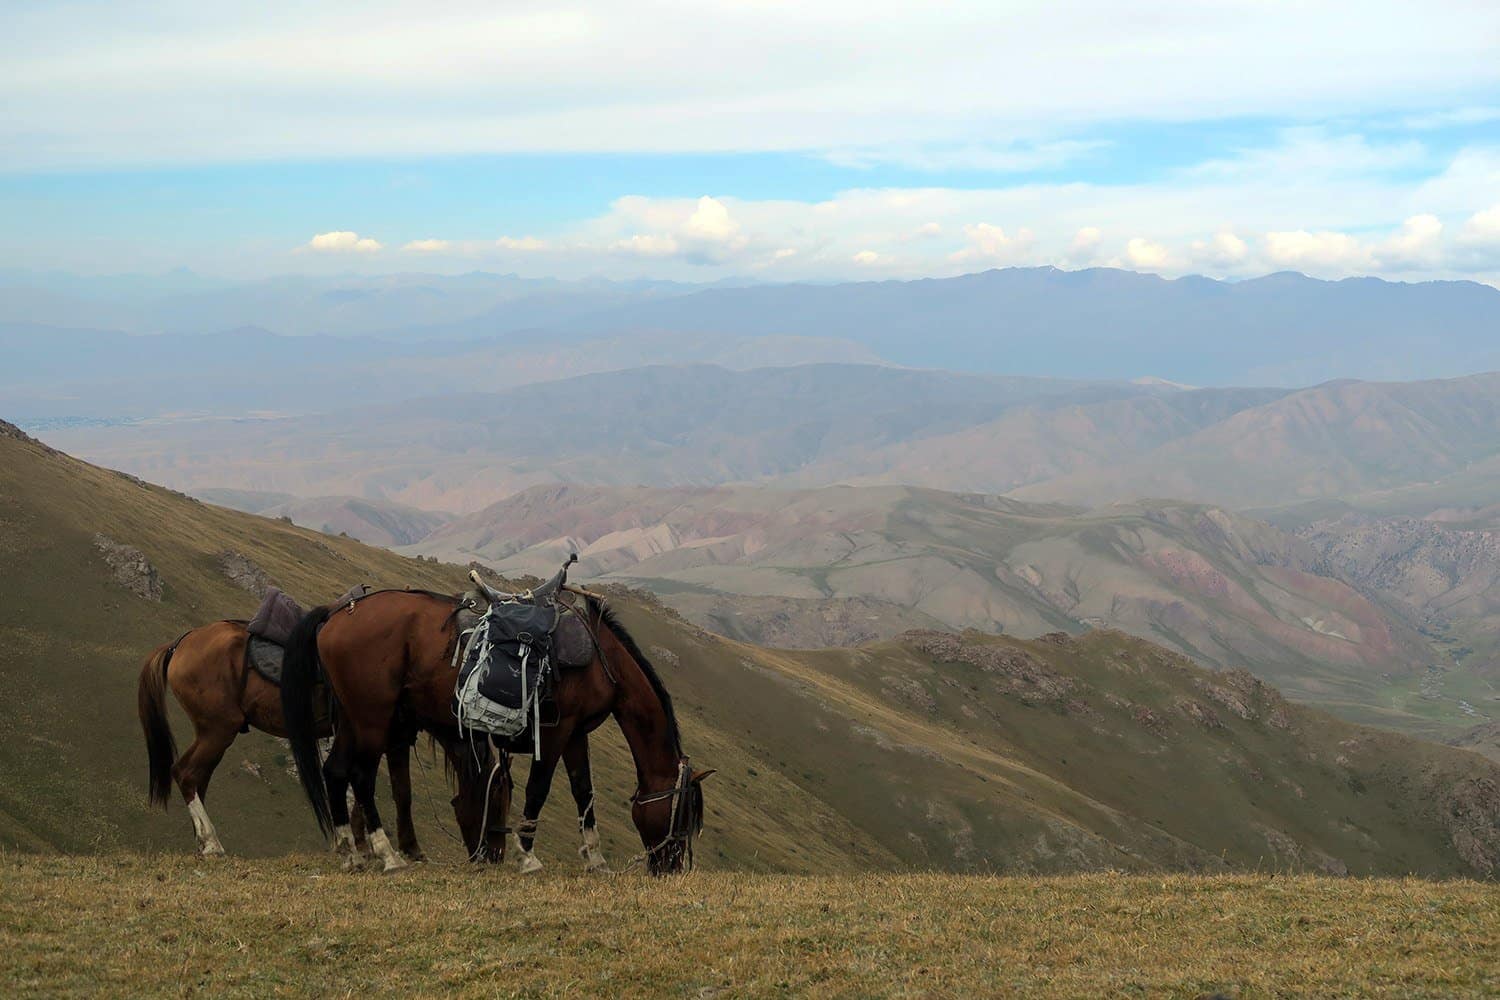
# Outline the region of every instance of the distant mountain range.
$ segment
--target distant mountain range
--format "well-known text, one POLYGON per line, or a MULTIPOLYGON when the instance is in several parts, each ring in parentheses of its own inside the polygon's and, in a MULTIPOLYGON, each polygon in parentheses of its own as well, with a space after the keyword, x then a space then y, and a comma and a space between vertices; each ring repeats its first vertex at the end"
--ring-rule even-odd
POLYGON ((986 376, 833 364, 735 371, 710 366, 654 367, 520 386, 503 393, 456 394, 292 419, 160 421, 124 426, 57 427, 41 433, 81 455, 181 489, 228 488, 282 492, 300 496, 351 495, 440 511, 470 512, 529 486, 558 482, 602 485, 701 486, 749 482, 796 486, 900 484, 1090 506, 1156 496, 1258 510, 1327 499, 1397 506, 1404 495, 1424 508, 1484 506, 1500 493, 1500 374, 1414 383, 1337 382, 1308 389, 1180 389, 1164 385, 986 376))
MULTIPOLYGON (((1336 378, 1387 379, 1437 378, 1500 368, 1500 290, 1472 282, 1399 283, 1367 278, 1328 282, 1286 272, 1233 283, 1192 276, 1173 280, 1111 268, 1068 271, 1044 267, 994 270, 955 278, 814 285, 701 286, 664 282, 567 281, 488 274, 318 278, 288 277, 245 282, 92 279, 0 273, 0 347, 16 350, 13 333, 62 359, 88 361, 67 347, 78 331, 201 335, 248 328, 282 335, 377 338, 384 343, 342 361, 354 382, 366 376, 362 366, 406 354, 415 343, 435 357, 525 358, 530 379, 549 377, 545 357, 591 344, 613 344, 607 365, 578 360, 551 366, 552 376, 673 361, 713 361, 722 345, 775 339, 784 365, 817 360, 880 360, 901 366, 1115 381, 1152 376, 1182 384, 1306 386, 1336 378), (828 343, 844 344, 842 357, 830 357, 828 343)), ((232 338, 218 342, 223 368, 253 368, 265 345, 240 347, 232 338)), ((423 395, 420 378, 403 385, 392 378, 370 388, 388 399, 423 395)), ((121 378, 162 373, 149 347, 137 363, 114 373, 121 378)), ((326 344, 309 344, 300 352, 303 360, 343 353, 326 344)), ((279 401, 248 409, 292 408, 279 401)))

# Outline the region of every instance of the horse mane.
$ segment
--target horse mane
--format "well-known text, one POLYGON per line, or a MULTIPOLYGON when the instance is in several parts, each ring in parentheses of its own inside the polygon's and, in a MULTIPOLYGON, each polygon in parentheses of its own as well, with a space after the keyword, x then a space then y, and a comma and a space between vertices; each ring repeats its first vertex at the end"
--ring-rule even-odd
POLYGON ((666 718, 670 736, 674 749, 679 757, 682 753, 681 737, 671 698, 655 668, 614 612, 604 601, 592 596, 586 596, 586 601, 591 612, 598 615, 601 622, 609 627, 612 633, 640 667, 661 703, 666 718))

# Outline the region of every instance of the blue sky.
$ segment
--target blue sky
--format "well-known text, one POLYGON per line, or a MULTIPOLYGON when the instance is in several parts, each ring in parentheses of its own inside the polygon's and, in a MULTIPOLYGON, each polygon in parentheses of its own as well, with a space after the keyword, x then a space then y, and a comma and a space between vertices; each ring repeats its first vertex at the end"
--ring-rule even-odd
POLYGON ((277 2, 235 17, 187 4, 11 4, 0 15, 0 78, 8 96, 0 128, 0 267, 108 273, 184 266, 229 277, 287 273, 502 270, 538 275, 786 280, 937 275, 1011 264, 1102 265, 1236 277, 1290 267, 1319 275, 1500 278, 1500 4, 1164 3, 1123 6, 1081 1, 1044 4, 700 3, 513 5, 324 4, 313 14, 277 2))

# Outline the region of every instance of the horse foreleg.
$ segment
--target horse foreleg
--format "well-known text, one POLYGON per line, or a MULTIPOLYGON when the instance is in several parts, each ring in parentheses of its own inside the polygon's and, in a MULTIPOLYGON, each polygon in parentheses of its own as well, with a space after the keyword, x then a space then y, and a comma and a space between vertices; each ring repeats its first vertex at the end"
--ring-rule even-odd
POLYGON ((563 752, 563 761, 569 777, 570 786, 578 812, 578 819, 581 841, 579 852, 587 871, 597 871, 606 868, 606 861, 601 851, 594 807, 594 797, 586 733, 578 732, 568 743, 563 752))
POLYGON ((200 854, 205 857, 222 856, 225 852, 203 802, 212 774, 235 737, 235 730, 231 729, 226 732, 197 732, 193 742, 175 764, 172 770, 192 820, 200 854))
POLYGON ((519 868, 522 874, 534 873, 542 868, 542 864, 533 852, 539 814, 548 796, 559 755, 555 750, 546 750, 541 757, 533 759, 528 778, 523 816, 517 830, 519 853, 519 868))
POLYGON ((419 845, 415 831, 412 809, 412 789, 410 773, 410 747, 399 741, 387 749, 386 757, 390 783, 396 811, 399 850, 410 860, 416 862, 424 862, 428 859, 419 845))

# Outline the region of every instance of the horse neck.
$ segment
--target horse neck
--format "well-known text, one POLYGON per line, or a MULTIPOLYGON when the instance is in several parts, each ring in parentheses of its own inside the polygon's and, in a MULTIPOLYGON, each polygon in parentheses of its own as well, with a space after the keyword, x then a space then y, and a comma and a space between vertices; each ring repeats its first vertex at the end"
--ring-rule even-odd
POLYGON ((676 781, 681 754, 679 739, 665 706, 644 669, 605 625, 600 631, 601 649, 606 659, 609 672, 614 678, 616 693, 612 712, 630 748, 636 766, 638 790, 655 791, 676 781))

